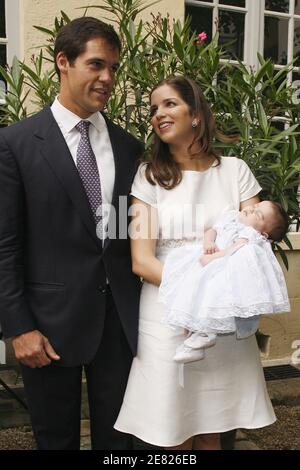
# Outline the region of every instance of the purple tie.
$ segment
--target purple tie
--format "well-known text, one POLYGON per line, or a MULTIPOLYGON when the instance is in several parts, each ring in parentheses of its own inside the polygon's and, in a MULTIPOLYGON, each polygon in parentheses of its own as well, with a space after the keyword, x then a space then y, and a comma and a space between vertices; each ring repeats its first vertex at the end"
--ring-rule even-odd
POLYGON ((89 131, 90 121, 80 121, 75 127, 80 132, 81 136, 77 152, 77 168, 91 207, 96 224, 99 224, 101 217, 101 212, 99 213, 102 203, 102 199, 100 179, 96 159, 89 140, 89 131), (98 209, 98 216, 96 214, 98 209))

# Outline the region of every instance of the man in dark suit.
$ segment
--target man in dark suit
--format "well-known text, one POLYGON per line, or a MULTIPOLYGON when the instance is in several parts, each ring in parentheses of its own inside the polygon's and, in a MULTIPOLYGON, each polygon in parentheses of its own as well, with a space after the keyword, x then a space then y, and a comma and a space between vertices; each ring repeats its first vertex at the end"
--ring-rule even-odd
POLYGON ((86 17, 74 20, 59 31, 55 45, 55 61, 60 80, 60 93, 53 104, 32 117, 0 131, 0 321, 5 337, 13 337, 13 348, 20 363, 34 431, 39 449, 78 449, 80 444, 81 369, 85 369, 89 399, 92 445, 93 449, 127 449, 131 447, 131 438, 112 429, 121 405, 132 358, 136 353, 140 280, 132 274, 129 239, 118 236, 119 220, 128 223, 125 200, 120 202, 120 195, 127 201, 137 162, 143 151, 142 144, 101 114, 111 93, 119 60, 121 43, 112 27, 94 18, 86 17), (104 235, 102 207, 112 207, 109 220, 116 218, 116 237, 104 235))

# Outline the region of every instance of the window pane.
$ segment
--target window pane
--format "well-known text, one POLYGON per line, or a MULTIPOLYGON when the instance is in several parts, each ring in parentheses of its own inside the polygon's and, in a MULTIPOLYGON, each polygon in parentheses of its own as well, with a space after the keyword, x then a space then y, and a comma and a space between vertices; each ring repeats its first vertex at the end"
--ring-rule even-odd
POLYGON ((6 45, 0 44, 0 65, 5 66, 6 64, 6 45))
POLYGON ((270 58, 277 64, 283 65, 287 63, 288 23, 288 19, 277 18, 269 17, 265 17, 265 27, 264 36, 265 40, 264 47, 264 58, 270 58))
POLYGON ((300 20, 295 20, 294 33, 294 58, 296 58, 296 61, 294 65, 299 67, 300 65, 300 20))
POLYGON ((300 84, 300 71, 293 71, 292 76, 292 82, 297 81, 295 80, 299 81, 300 84))
POLYGON ((265 0, 265 9, 268 10, 287 13, 289 12, 289 0, 265 0))
POLYGON ((276 120, 272 120, 272 126, 277 129, 279 133, 284 131, 285 129, 285 122, 283 121, 276 120))
POLYGON ((241 7, 245 7, 245 0, 220 0, 219 4, 228 5, 241 7))
POLYGON ((0 38, 4 38, 6 37, 5 26, 5 0, 0 0, 0 38))
POLYGON ((219 15, 219 44, 223 45, 223 46, 227 53, 225 57, 234 59, 238 58, 243 60, 244 42, 244 24, 245 16, 243 13, 229 12, 224 10, 220 10, 219 15))
POLYGON ((192 30, 196 32, 197 34, 203 31, 207 33, 207 41, 210 42, 212 38, 212 9, 208 8, 204 8, 191 6, 186 6, 185 12, 187 16, 191 16, 192 18, 191 26, 192 30))
POLYGON ((294 12, 295 14, 300 15, 300 2, 299 0, 295 0, 295 8, 294 12))

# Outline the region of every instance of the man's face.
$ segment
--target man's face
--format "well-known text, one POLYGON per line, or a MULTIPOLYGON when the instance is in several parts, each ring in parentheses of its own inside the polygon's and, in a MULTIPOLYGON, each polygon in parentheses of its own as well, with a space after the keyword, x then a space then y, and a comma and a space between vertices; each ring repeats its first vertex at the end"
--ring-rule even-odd
POLYGON ((119 51, 102 38, 95 38, 87 41, 85 51, 77 57, 73 64, 69 63, 63 52, 59 53, 57 57, 57 64, 60 70, 61 79, 61 83, 59 99, 62 105, 83 119, 98 111, 102 111, 105 107, 113 88, 115 75, 119 65, 119 51))

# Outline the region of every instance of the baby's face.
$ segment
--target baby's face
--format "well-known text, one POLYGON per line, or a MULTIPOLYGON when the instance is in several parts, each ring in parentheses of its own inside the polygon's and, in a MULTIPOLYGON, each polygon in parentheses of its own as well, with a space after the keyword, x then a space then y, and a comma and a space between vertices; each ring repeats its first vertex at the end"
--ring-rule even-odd
POLYGON ((272 229, 274 222, 274 209, 272 204, 268 201, 262 201, 262 202, 252 205, 247 206, 240 212, 239 219, 240 222, 246 225, 251 226, 258 231, 263 234, 268 235, 272 229))

